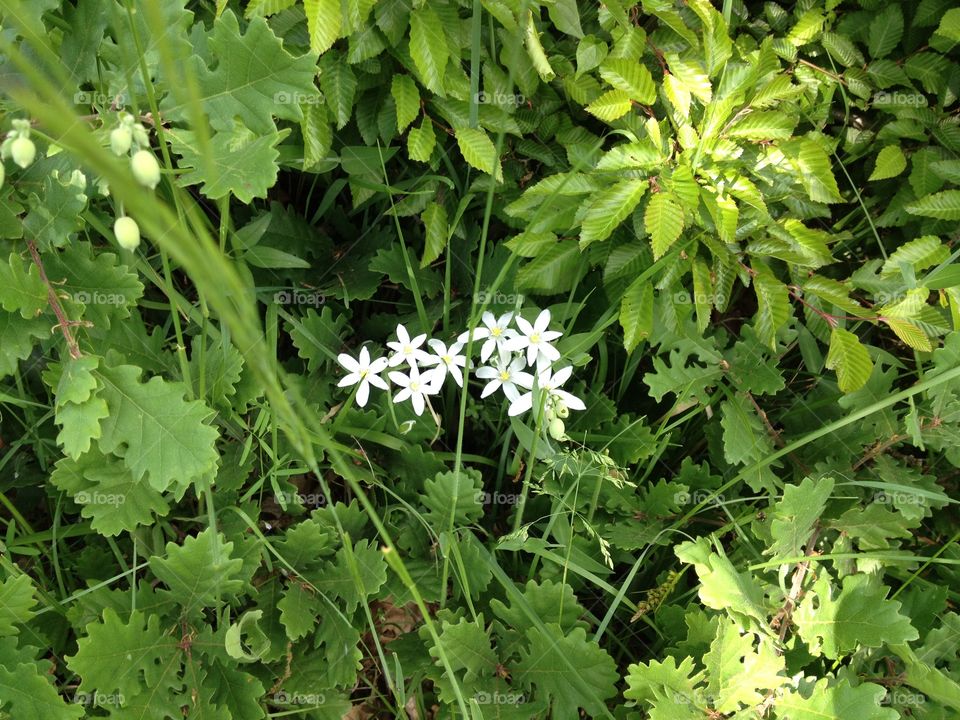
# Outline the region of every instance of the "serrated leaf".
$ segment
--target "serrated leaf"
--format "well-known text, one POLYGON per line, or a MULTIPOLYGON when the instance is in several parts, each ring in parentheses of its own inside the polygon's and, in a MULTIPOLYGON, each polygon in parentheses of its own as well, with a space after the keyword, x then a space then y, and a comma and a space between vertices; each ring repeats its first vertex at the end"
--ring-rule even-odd
POLYGON ((307 635, 316 626, 318 613, 323 609, 324 605, 312 590, 298 582, 292 582, 285 592, 277 607, 280 612, 280 620, 286 630, 288 639, 295 641, 307 635))
POLYGON ((822 572, 795 612, 794 617, 799 633, 815 655, 822 654, 835 661, 861 647, 880 647, 886 644, 901 643, 916 639, 920 636, 908 618, 900 613, 901 602, 885 599, 890 590, 867 574, 859 573, 843 577, 842 590, 834 598, 829 573, 822 572))
POLYGON ((600 77, 615 89, 626 92, 631 99, 645 105, 650 105, 656 100, 656 91, 652 77, 648 69, 643 65, 623 58, 612 58, 606 60, 600 67, 600 77))
POLYGON ((449 52, 446 42, 443 22, 431 5, 423 5, 410 12, 410 52, 423 84, 437 95, 444 96, 444 78, 449 52))
POLYGON ((882 58, 889 54, 899 43, 903 35, 904 27, 904 20, 902 11, 898 3, 890 3, 877 13, 876 17, 871 21, 867 35, 867 43, 868 51, 872 58, 882 58))
POLYGON ((166 557, 152 556, 149 560, 150 569, 169 589, 168 595, 181 606, 185 615, 192 616, 203 608, 216 606, 223 598, 228 598, 243 588, 243 582, 236 577, 243 566, 243 559, 230 557, 235 543, 225 541, 222 535, 214 533, 213 528, 207 528, 195 536, 186 538, 181 545, 171 542, 166 544, 166 557))
POLYGON ((748 114, 736 123, 725 132, 725 137, 740 138, 751 140, 764 140, 787 139, 792 135, 797 123, 795 118, 778 111, 756 111, 748 114))
POLYGON ((320 54, 329 49, 340 35, 341 21, 341 0, 302 0, 306 16, 311 52, 320 54))
POLYGON ((745 393, 737 393, 721 404, 721 426, 723 430, 723 447, 724 457, 731 465, 746 464, 760 459, 773 450, 772 443, 767 429, 758 414, 756 408, 745 393))
POLYGON ((404 132, 417 116, 420 110, 420 97, 414 80, 407 75, 398 74, 393 77, 391 84, 391 94, 396 104, 397 126, 398 132, 404 132))
POLYGON ((920 327, 908 320, 892 317, 884 317, 883 320, 893 331, 900 340, 913 349, 924 352, 930 352, 933 348, 931 341, 920 327))
POLYGON ((805 697, 793 688, 777 700, 775 714, 776 720, 847 720, 851 717, 855 717, 859 720, 898 720, 901 716, 894 708, 880 706, 887 693, 884 687, 871 683, 864 683, 852 688, 846 678, 835 682, 832 678, 820 678, 805 697))
POLYGON ((624 293, 621 302, 619 321, 624 333, 624 346, 627 353, 631 353, 641 341, 649 336, 653 328, 653 314, 654 302, 653 287, 649 280, 640 277, 633 281, 624 293))
POLYGON ((103 420, 99 447, 106 453, 112 453, 122 458, 137 480, 146 476, 151 486, 162 492, 174 484, 186 487, 195 479, 213 470, 219 456, 215 446, 218 435, 217 430, 205 422, 213 412, 200 401, 185 401, 186 388, 182 383, 166 381, 156 376, 145 383, 140 382, 141 368, 129 365, 102 368, 97 372, 103 386, 101 397, 107 402, 109 416, 103 420))
POLYGON ((488 136, 483 130, 471 128, 456 128, 455 134, 459 148, 465 160, 473 167, 494 177, 498 182, 502 182, 503 178, 500 160, 496 152, 496 148, 488 136))
POLYGON ((856 391, 865 385, 873 371, 873 364, 866 348, 855 334, 841 328, 834 328, 831 332, 830 344, 825 367, 837 370, 838 385, 842 392, 848 393, 856 391))
POLYGON ((337 130, 344 128, 353 116, 353 109, 358 83, 356 75, 351 66, 334 52, 327 52, 322 55, 319 62, 320 74, 320 85, 323 91, 326 104, 335 120, 337 130))
POLYGON ((19 630, 17 625, 23 624, 30 620, 36 614, 32 611, 36 603, 33 585, 29 576, 25 574, 21 574, 8 578, 0 584, 0 637, 4 637, 18 634, 19 630))
POLYGON ((633 211, 639 203, 649 185, 645 178, 623 180, 591 196, 589 207, 582 222, 579 244, 582 250, 595 241, 607 240, 612 233, 633 211))
POLYGON ((712 88, 709 77, 697 60, 691 57, 681 57, 678 53, 665 52, 664 56, 671 74, 682 86, 688 92, 700 100, 705 105, 710 103, 712 99, 712 88))
POLYGON ((585 107, 585 110, 599 119, 609 123, 616 120, 630 111, 632 107, 631 99, 627 92, 615 89, 605 92, 585 107))
POLYGON ((0 262, 0 304, 7 312, 18 312, 25 320, 34 317, 46 308, 48 300, 47 289, 40 277, 37 267, 32 263, 26 262, 16 253, 10 253, 7 264, 0 262))
POLYGON ((447 214, 444 206, 438 203, 431 203, 422 214, 425 231, 425 246, 423 256, 420 264, 421 268, 427 267, 438 258, 446 246, 449 232, 447 214))
POLYGON ((644 225, 651 238, 651 244, 654 260, 659 259, 675 243, 682 233, 684 226, 683 210, 670 193, 661 192, 653 195, 647 205, 644 215, 644 225))
POLYGON ((878 153, 874 169, 869 178, 870 181, 888 179, 899 175, 907 168, 907 161, 902 151, 898 145, 888 145, 878 153))
POLYGON ((304 141, 304 153, 303 164, 304 170, 312 169, 328 158, 332 147, 333 135, 331 120, 326 105, 312 104, 304 111, 304 118, 301 128, 304 141))
POLYGON ((9 667, 0 665, 0 710, 10 713, 9 717, 19 720, 78 720, 84 716, 84 707, 76 703, 67 703, 49 680, 39 673, 36 665, 32 663, 22 663, 9 667))
POLYGON ((807 477, 798 485, 785 485, 782 497, 772 506, 768 514, 771 524, 770 532, 774 542, 763 552, 777 559, 784 559, 802 555, 810 538, 814 527, 820 518, 833 491, 835 484, 833 478, 828 477, 815 479, 807 477))
POLYGON ((329 362, 334 361, 342 345, 348 325, 347 317, 340 315, 335 317, 331 307, 323 307, 319 313, 311 307, 305 315, 292 322, 289 331, 291 339, 297 348, 299 356, 307 361, 308 372, 313 373, 329 362))
POLYGON ((775 350, 777 332, 787 322, 791 315, 788 288, 776 278, 770 270, 758 263, 754 268, 756 273, 753 282, 758 304, 758 308, 754 321, 758 337, 767 347, 775 350))
POLYGON ((905 206, 905 210, 911 214, 945 220, 960 220, 960 190, 947 190, 938 193, 932 194, 909 203, 905 206))
POLYGON ((751 632, 743 633, 733 618, 719 621, 716 635, 703 659, 708 679, 707 689, 711 700, 709 704, 714 712, 731 713, 739 711, 742 706, 756 706, 762 702, 767 691, 774 690, 786 682, 787 678, 782 674, 785 669, 785 661, 770 642, 762 642, 755 648, 756 636, 751 632))
POLYGON ((436 142, 436 138, 432 123, 428 118, 424 117, 419 128, 411 128, 408 135, 408 155, 411 160, 422 162, 428 162, 433 152, 436 142))

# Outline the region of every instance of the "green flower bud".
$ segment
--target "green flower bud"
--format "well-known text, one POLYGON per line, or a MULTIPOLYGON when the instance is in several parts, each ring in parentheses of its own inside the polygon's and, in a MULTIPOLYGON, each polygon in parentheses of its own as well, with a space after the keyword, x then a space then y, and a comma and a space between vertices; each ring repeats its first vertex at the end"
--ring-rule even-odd
POLYGON ((130 151, 132 141, 132 132, 128 126, 121 126, 114 129, 110 135, 110 143, 112 151, 117 155, 123 155, 130 151))
POLYGON ((1 162, 0 164, 0 188, 2 188, 5 180, 5 167, 1 162))
POLYGON ((116 219, 114 226, 114 230, 118 243, 122 248, 132 251, 136 249, 140 243, 140 231, 138 225, 135 220, 128 216, 124 216, 116 219))
POLYGON ((563 420, 556 418, 549 423, 549 433, 552 438, 559 441, 565 439, 565 426, 563 420))
POLYGON ((141 185, 153 189, 160 183, 160 170, 159 165, 153 153, 147 150, 140 150, 133 155, 131 162, 131 168, 136 179, 141 185))
POLYGON ((27 168, 34 160, 36 156, 36 148, 33 142, 28 138, 20 136, 11 143, 10 148, 11 157, 18 166, 22 168, 27 168))
POLYGON ((131 127, 134 141, 141 147, 149 147, 149 136, 143 124, 139 123, 133 123, 131 122, 129 126, 131 127))
POLYGON ((553 407, 549 405, 547 405, 544 412, 545 418, 548 423, 553 421, 556 416, 553 407))
POLYGON ((565 404, 561 400, 557 400, 555 404, 555 410, 557 417, 564 419, 569 416, 569 410, 565 404))

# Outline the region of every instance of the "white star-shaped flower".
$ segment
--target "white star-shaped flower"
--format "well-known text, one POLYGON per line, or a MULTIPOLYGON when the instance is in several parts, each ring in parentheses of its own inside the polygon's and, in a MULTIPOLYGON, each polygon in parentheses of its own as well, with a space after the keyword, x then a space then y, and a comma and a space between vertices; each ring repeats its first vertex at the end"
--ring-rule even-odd
POLYGON ((346 387, 359 384, 356 397, 358 406, 362 407, 366 405, 369 395, 369 386, 372 385, 384 390, 388 389, 386 382, 378 375, 387 368, 387 359, 382 357, 371 362, 368 350, 364 345, 360 351, 358 360, 345 353, 339 354, 337 360, 348 372, 338 383, 338 387, 346 387))
MULTIPOLYGON (((486 362, 496 348, 503 359, 507 357, 506 343, 516 336, 516 331, 508 326, 513 318, 513 313, 506 313, 497 318, 491 312, 487 311, 481 316, 482 327, 475 328, 473 332, 474 340, 485 339, 480 354, 481 362, 486 362)), ((458 341, 465 344, 470 335, 468 331, 459 336, 458 341)))
POLYGON ((511 360, 500 357, 495 366, 485 366, 478 369, 476 374, 478 378, 489 380, 481 394, 481 398, 486 398, 498 389, 502 389, 506 397, 512 402, 516 401, 520 395, 519 387, 530 389, 533 383, 533 376, 525 371, 525 363, 523 357, 516 357, 511 360))
POLYGON ((448 373, 452 376, 459 387, 463 387, 463 373, 461 369, 466 367, 466 357, 462 353, 462 343, 458 341, 451 344, 449 348, 442 342, 436 339, 432 339, 427 342, 434 354, 429 356, 424 364, 436 366, 432 371, 434 385, 439 389, 448 373))
POLYGON ((536 361, 539 370, 560 358, 560 352, 549 343, 562 336, 561 332, 548 330, 550 319, 550 310, 543 310, 532 325, 520 316, 515 319, 521 333, 505 343, 505 348, 510 352, 525 352, 528 364, 532 367, 536 361))
POLYGON ((426 339, 426 334, 421 334, 411 339, 404 325, 400 324, 397 328, 396 333, 398 340, 387 342, 388 347, 394 351, 389 360, 389 367, 397 367, 405 362, 414 367, 421 362, 427 362, 431 356, 420 347, 426 339))
MULTIPOLYGON (((585 405, 582 400, 563 390, 559 389, 570 377, 572 373, 572 367, 568 366, 554 373, 548 368, 541 369, 537 375, 537 385, 548 397, 552 397, 564 403, 567 408, 575 410, 585 410, 585 405)), ((508 415, 515 416, 532 409, 533 397, 533 389, 520 396, 510 404, 508 415)))
POLYGON ((433 384, 432 371, 428 371, 422 375, 416 365, 412 365, 408 374, 392 370, 389 374, 390 380, 402 389, 393 397, 394 404, 410 399, 416 414, 421 415, 426 405, 426 396, 435 394, 439 388, 435 388, 433 384))

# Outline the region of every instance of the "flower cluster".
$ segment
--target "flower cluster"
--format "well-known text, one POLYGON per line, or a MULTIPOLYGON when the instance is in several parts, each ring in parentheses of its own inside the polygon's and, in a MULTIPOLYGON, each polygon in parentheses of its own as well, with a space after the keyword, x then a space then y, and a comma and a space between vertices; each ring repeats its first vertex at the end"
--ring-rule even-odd
MULTIPOLYGON (((509 312, 498 317, 488 311, 483 314, 480 326, 473 331, 473 341, 480 341, 480 365, 475 375, 486 382, 481 394, 483 399, 499 391, 509 400, 508 415, 515 416, 532 409, 536 392, 543 392, 546 397, 545 414, 551 436, 557 439, 564 438, 564 421, 570 409, 584 410, 583 401, 560 388, 573 373, 570 366, 555 371, 553 364, 561 358, 553 344, 563 333, 549 329, 550 311, 544 309, 532 324, 521 317, 509 312)), ((471 337, 468 330, 449 345, 421 334, 412 338, 403 324, 397 326, 395 340, 388 342, 389 355, 373 359, 366 347, 361 348, 358 359, 344 353, 338 356, 338 362, 349 372, 339 382, 340 387, 357 386, 356 402, 361 408, 368 402, 370 386, 389 391, 388 380, 399 389, 393 397, 394 404, 410 400, 417 415, 421 415, 428 404, 428 396, 438 394, 448 376, 461 388, 467 361, 464 349, 471 337)))

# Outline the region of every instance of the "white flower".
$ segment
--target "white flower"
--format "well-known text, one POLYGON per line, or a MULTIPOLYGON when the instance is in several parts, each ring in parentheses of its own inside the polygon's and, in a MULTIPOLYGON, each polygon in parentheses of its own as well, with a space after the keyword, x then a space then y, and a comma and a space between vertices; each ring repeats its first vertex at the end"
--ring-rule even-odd
MULTIPOLYGON (((585 410, 585 405, 582 400, 563 390, 559 389, 570 377, 572 373, 572 367, 568 366, 554 373, 548 368, 541 369, 537 375, 537 385, 539 389, 545 392, 547 397, 551 397, 563 403, 567 408, 575 410, 585 410)), ((532 409, 533 397, 533 390, 520 396, 510 404, 508 415, 515 416, 532 409)))
POLYGON ((536 362, 539 370, 560 358, 560 352, 549 343, 562 336, 561 332, 548 330, 550 319, 550 310, 543 310, 532 325, 520 316, 515 319, 522 333, 509 341, 504 345, 509 352, 526 351, 527 363, 532 366, 536 362))
POLYGON ((369 386, 373 385, 384 390, 388 389, 387 383, 379 375, 387 366, 387 359, 381 357, 371 362, 368 350, 365 346, 361 348, 358 360, 345 353, 338 354, 338 361, 349 373, 338 382, 338 387, 345 387, 359 384, 357 392, 357 403, 361 408, 366 405, 369 395, 369 386))
POLYGON ((397 371, 390 372, 389 377, 392 382, 402 388, 393 398, 393 403, 400 403, 410 398, 415 412, 418 416, 422 414, 426 404, 426 396, 436 394, 438 388, 433 385, 432 370, 421 375, 416 365, 411 365, 409 373, 405 374, 397 371))
MULTIPOLYGON (((516 336, 516 331, 508 327, 513 317, 513 313, 506 313, 497 318, 491 312, 487 311, 482 314, 481 321, 484 327, 478 327, 473 330, 473 340, 486 339, 481 349, 481 362, 486 362, 496 348, 499 351, 502 359, 507 357, 506 343, 516 336)), ((470 335, 468 331, 459 336, 458 341, 465 344, 470 335)))
POLYGON ((420 348, 426 338, 426 334, 419 335, 411 339, 404 325, 400 324, 397 328, 396 333, 398 340, 386 343, 395 353, 389 359, 389 367, 396 367, 406 362, 412 367, 416 366, 418 362, 427 362, 431 356, 425 351, 420 348))
POLYGON ((448 372, 452 376, 459 387, 463 387, 463 374, 461 368, 466 367, 466 358, 461 352, 463 343, 459 342, 452 343, 449 348, 442 342, 432 338, 427 342, 435 354, 428 357, 424 364, 437 366, 432 370, 434 385, 439 389, 448 372))
POLYGON ((520 395, 517 386, 527 389, 531 388, 533 383, 533 375, 524 371, 525 363, 523 357, 516 357, 509 361, 499 357, 496 366, 485 366, 478 369, 476 374, 478 378, 489 380, 481 394, 481 398, 486 398, 498 389, 502 389, 507 398, 512 402, 517 400, 520 395))

